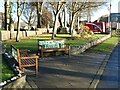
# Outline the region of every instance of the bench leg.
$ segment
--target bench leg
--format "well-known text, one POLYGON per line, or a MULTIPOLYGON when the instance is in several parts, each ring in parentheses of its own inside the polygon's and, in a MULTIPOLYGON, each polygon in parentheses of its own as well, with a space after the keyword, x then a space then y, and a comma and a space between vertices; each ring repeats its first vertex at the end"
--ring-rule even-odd
POLYGON ((70 56, 70 47, 69 45, 68 55, 70 56))
POLYGON ((41 59, 43 59, 44 58, 42 49, 41 51, 41 59))
POLYGON ((36 75, 38 75, 38 58, 36 58, 36 75))
POLYGON ((20 67, 21 71, 24 72, 25 72, 25 68, 24 67, 20 67))
POLYGON ((68 50, 68 56, 70 56, 70 50, 68 50))

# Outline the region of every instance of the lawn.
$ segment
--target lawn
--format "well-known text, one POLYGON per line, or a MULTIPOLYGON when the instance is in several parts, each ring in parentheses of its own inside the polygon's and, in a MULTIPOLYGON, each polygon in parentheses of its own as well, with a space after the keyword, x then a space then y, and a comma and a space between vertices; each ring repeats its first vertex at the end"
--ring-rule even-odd
POLYGON ((0 77, 2 77, 0 79, 3 79, 1 80, 0 81, 4 81, 9 79, 14 76, 15 76, 15 75, 12 69, 9 67, 7 62, 6 61, 4 57, 3 56, 1 61, 0 59, 1 62, 2 60, 2 65, 1 64, 0 66, 2 66, 2 70, 1 72, 3 73, 0 73, 0 77))
MULTIPOLYGON (((41 34, 43 35, 28 38, 26 39, 21 39, 21 41, 19 42, 15 42, 15 40, 10 40, 5 42, 7 46, 7 51, 10 51, 10 46, 11 44, 16 46, 17 48, 22 49, 27 49, 33 51, 37 51, 38 46, 37 48, 38 45, 36 44, 38 43, 37 39, 44 40, 46 40, 51 39, 52 35, 53 34, 41 34)), ((66 39, 66 43, 68 43, 72 46, 79 46, 88 42, 98 37, 101 37, 106 35, 104 34, 95 34, 92 38, 88 39, 85 39, 81 38, 72 40, 71 37, 71 35, 67 34, 58 34, 56 38, 54 39, 66 39)))

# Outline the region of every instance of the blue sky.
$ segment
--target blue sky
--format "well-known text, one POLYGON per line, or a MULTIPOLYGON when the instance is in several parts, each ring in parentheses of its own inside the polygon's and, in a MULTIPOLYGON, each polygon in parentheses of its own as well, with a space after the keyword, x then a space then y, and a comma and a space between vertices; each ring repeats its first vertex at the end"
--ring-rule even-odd
MULTIPOLYGON (((100 17, 100 16, 104 15, 109 14, 109 11, 108 10, 109 6, 105 6, 107 7, 104 7, 100 9, 96 12, 94 14, 92 17, 92 19, 93 21, 100 17)), ((118 11, 118 2, 120 2, 120 0, 111 0, 111 13, 117 13, 118 11)), ((0 0, 0 12, 4 12, 4 0, 0 0)), ((120 6, 119 5, 119 7, 120 7, 120 6)))

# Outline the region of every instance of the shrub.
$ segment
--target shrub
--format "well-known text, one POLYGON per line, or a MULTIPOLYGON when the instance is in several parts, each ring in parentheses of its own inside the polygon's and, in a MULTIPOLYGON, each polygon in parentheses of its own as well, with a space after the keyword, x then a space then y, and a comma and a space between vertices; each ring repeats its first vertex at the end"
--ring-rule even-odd
POLYGON ((93 31, 89 31, 88 34, 90 35, 94 35, 94 32, 93 31))
POLYGON ((80 33, 80 37, 85 38, 87 39, 92 37, 94 34, 92 30, 91 32, 89 27, 82 24, 81 23, 81 27, 79 35, 80 33))

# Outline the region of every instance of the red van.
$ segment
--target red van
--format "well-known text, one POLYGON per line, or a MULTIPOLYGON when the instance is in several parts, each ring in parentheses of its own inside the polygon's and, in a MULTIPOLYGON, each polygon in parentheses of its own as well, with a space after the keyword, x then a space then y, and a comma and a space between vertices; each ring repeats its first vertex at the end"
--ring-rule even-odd
POLYGON ((106 33, 110 32, 108 31, 109 29, 108 30, 109 27, 109 23, 101 22, 94 22, 92 23, 86 23, 85 26, 87 26, 91 29, 90 30, 94 32, 106 33))

